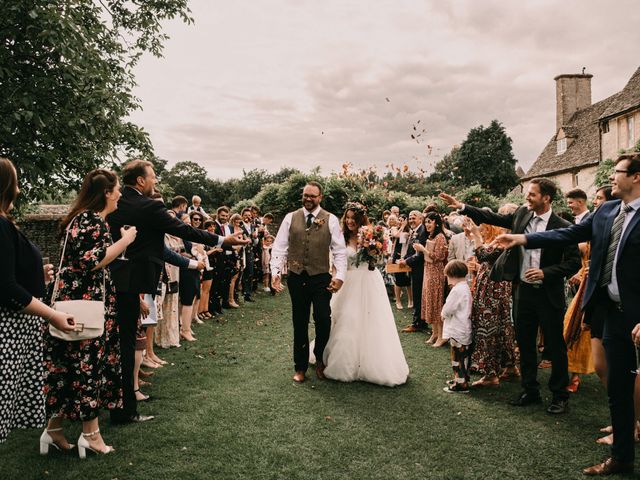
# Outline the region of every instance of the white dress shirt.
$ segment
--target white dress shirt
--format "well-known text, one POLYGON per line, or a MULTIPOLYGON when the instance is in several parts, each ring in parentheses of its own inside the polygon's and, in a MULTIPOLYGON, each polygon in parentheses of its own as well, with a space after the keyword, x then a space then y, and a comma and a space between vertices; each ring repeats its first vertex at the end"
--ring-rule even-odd
MULTIPOLYGON (((522 248, 522 262, 521 266, 520 277, 523 282, 537 284, 541 284, 543 281, 530 282, 525 279, 525 272, 529 269, 540 269, 540 264, 542 249, 531 249, 529 250, 522 248)), ((525 230, 526 233, 534 233, 546 231, 549 220, 552 213, 551 208, 548 211, 541 215, 534 214, 525 230), (537 217, 540 220, 536 220, 537 217)))
MULTIPOLYGON (((331 235, 331 240, 330 249, 332 256, 332 263, 336 270, 335 278, 344 282, 345 275, 347 270, 347 252, 343 234, 341 230, 338 218, 334 214, 329 214, 329 220, 328 224, 331 235)), ((272 277, 280 276, 285 264, 286 264, 289 244, 289 233, 292 217, 295 212, 290 212, 285 217, 279 229, 272 247, 270 267, 271 267, 272 277)), ((318 206, 313 212, 310 212, 303 208, 305 219, 312 213, 312 221, 316 219, 322 207, 318 206)))
MULTIPOLYGON (((633 209, 627 213, 624 221, 621 234, 613 264, 611 282, 607 285, 608 294, 611 300, 615 302, 620 302, 620 297, 617 279, 616 269, 621 246, 625 231, 627 227, 640 208, 640 197, 627 204, 633 209)), ((625 204, 621 202, 620 207, 621 209, 625 207, 625 204)))
POLYGON ((456 284, 450 291, 441 312, 443 320, 443 330, 442 335, 443 339, 452 339, 463 345, 470 345, 472 342, 472 330, 471 317, 473 298, 466 280, 456 284))
POLYGON ((584 218, 589 212, 589 210, 586 210, 580 214, 575 216, 574 220, 574 224, 580 224, 584 218))

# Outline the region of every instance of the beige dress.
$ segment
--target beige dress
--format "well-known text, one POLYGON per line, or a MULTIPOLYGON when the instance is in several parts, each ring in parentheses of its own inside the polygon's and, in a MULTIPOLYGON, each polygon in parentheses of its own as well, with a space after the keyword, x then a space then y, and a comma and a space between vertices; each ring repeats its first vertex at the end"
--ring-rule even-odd
MULTIPOLYGON (((155 344, 162 348, 180 347, 179 324, 179 298, 178 293, 169 293, 168 290, 164 296, 162 307, 162 316, 159 315, 158 322, 155 332, 155 344)), ((172 250, 179 252, 184 245, 181 239, 169 235, 165 235, 165 244, 172 250)), ((170 281, 179 281, 180 268, 166 263, 165 268, 170 281)))

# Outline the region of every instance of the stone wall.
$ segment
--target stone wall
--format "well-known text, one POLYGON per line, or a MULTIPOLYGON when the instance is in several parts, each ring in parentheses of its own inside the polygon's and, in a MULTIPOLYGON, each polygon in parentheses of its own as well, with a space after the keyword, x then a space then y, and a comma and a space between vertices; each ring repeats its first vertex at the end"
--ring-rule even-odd
POLYGON ((57 266, 60 259, 61 247, 59 229, 61 220, 68 211, 69 205, 40 205, 36 213, 25 215, 18 224, 20 228, 30 240, 36 244, 42 253, 43 257, 49 257, 50 262, 57 266))

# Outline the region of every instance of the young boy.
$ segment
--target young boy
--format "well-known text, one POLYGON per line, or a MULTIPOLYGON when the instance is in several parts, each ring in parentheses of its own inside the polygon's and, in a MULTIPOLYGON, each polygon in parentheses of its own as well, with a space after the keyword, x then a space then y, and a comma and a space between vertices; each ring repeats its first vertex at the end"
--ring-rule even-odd
POLYGON ((466 278, 468 271, 466 264, 458 260, 452 260, 445 265, 444 273, 451 289, 442 310, 443 324, 443 339, 449 339, 450 344, 452 365, 455 379, 448 381, 444 391, 448 393, 468 393, 470 380, 469 371, 471 355, 472 333, 471 319, 472 297, 466 278))

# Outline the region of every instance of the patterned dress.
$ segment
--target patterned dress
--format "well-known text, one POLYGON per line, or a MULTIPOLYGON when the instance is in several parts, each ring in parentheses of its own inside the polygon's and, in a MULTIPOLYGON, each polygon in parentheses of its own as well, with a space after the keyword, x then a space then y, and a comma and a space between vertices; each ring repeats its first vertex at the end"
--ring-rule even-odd
POLYGON ((431 264, 425 260, 424 267, 423 287, 422 296, 422 319, 431 324, 442 323, 441 313, 444 302, 444 291, 445 283, 444 268, 447 260, 448 250, 446 238, 441 232, 433 239, 434 245, 431 264))
POLYGON ((91 271, 105 257, 107 248, 113 243, 107 223, 97 213, 88 211, 80 214, 72 220, 58 284, 59 291, 56 300, 103 300, 103 274, 106 289, 105 304, 105 325, 104 334, 98 338, 71 342, 58 339, 45 332, 45 388, 47 417, 63 417, 75 420, 88 421, 97 417, 101 408, 113 409, 122 407, 121 368, 118 328, 116 323, 115 294, 108 268, 91 271))
POLYGON ((44 295, 44 281, 42 275, 42 257, 36 246, 6 218, 0 216, 0 267, 3 284, 0 294, 0 444, 5 441, 10 431, 16 428, 35 428, 45 426, 45 407, 42 392, 43 385, 42 352, 42 331, 44 322, 42 318, 21 312, 31 301, 33 296, 40 297, 44 295), (38 274, 42 277, 39 288, 26 290, 18 278, 21 272, 35 280, 38 274), (11 282, 15 282, 12 289, 11 282))
POLYGON ((472 327, 474 335, 475 347, 472 356, 472 364, 482 375, 499 375, 502 368, 516 366, 518 361, 515 349, 515 335, 511 320, 511 282, 505 281, 497 282, 490 279, 490 271, 493 264, 501 254, 502 250, 497 249, 490 251, 482 246, 477 248, 475 254, 480 265, 476 279, 472 312, 472 327))

